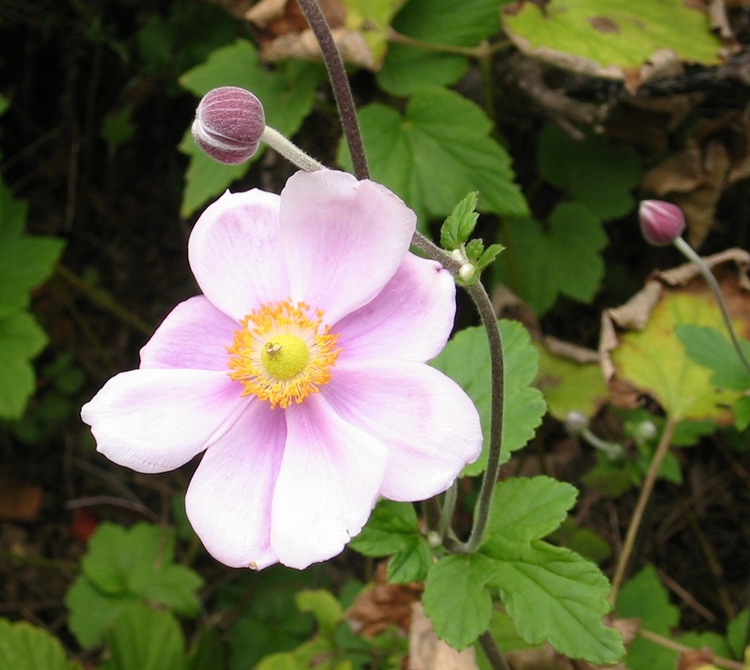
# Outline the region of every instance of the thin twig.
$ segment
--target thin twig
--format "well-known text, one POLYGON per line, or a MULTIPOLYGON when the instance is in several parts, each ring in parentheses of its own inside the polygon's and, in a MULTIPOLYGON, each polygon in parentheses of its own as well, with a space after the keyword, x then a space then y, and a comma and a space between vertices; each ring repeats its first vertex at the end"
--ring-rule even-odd
POLYGON ((670 417, 667 422, 661 436, 660 440, 641 489, 631 521, 629 525, 612 581, 612 587, 610 595, 610 603, 614 606, 616 598, 625 576, 644 514, 663 462, 668 452, 677 422, 670 417))
POLYGON ((370 176, 354 102, 344 65, 327 22, 316 0, 298 0, 298 4, 305 15, 320 47, 329 75, 337 104, 341 122, 351 156, 355 176, 359 179, 366 179, 370 176))
MULTIPOLYGON (((644 629, 639 629, 638 635, 663 647, 680 653, 693 652, 694 648, 681 644, 663 636, 644 629)), ((737 661, 716 656, 712 656, 712 664, 730 670, 743 670, 746 666, 737 661)))

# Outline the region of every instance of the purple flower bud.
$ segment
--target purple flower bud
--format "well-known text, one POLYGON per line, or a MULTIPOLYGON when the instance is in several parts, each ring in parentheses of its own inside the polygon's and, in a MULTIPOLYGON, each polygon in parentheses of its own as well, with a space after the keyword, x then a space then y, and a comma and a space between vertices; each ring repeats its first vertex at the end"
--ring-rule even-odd
POLYGON ((642 234, 649 243, 656 246, 661 246, 670 244, 680 237, 685 227, 685 219, 682 211, 678 206, 671 203, 657 200, 644 200, 639 207, 639 217, 642 234))
POLYGON ((197 107, 195 120, 192 126, 192 133, 196 143, 205 153, 221 163, 233 165, 242 163, 248 159, 256 152, 265 127, 265 119, 263 106, 256 96, 243 88, 227 86, 213 89, 204 96, 197 107))

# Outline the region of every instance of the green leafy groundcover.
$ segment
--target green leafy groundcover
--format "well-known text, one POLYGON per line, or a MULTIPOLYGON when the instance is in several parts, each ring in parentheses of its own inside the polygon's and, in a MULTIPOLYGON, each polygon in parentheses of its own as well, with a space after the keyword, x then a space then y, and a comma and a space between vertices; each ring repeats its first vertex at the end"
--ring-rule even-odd
POLYGON ((602 623, 608 608, 609 583, 596 566, 573 552, 550 544, 541 539, 560 525, 576 498, 576 489, 570 485, 547 477, 507 479, 497 485, 485 539, 477 554, 446 556, 432 566, 426 582, 423 600, 425 611, 432 620, 437 634, 455 648, 461 649, 474 642, 490 624, 493 595, 499 595, 520 636, 530 644, 547 641, 562 654, 600 664, 616 663, 624 654, 623 642, 618 632, 602 623))

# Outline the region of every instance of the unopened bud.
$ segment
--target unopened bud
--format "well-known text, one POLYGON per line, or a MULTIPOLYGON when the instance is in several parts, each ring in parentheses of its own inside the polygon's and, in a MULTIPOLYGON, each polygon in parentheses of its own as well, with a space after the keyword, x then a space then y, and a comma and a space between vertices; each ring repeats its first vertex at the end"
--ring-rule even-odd
POLYGON ((655 200, 646 200, 641 202, 639 209, 639 219, 642 233, 645 239, 652 245, 659 246, 671 244, 680 237, 685 227, 685 220, 682 210, 676 205, 667 202, 655 200))
POLYGON ((212 89, 202 98, 197 108, 195 120, 192 126, 192 133, 196 143, 206 154, 221 163, 233 165, 239 164, 247 160, 257 151, 265 126, 265 118, 263 106, 257 97, 247 90, 237 87, 228 86, 212 89))
POLYGON ((570 411, 566 416, 564 425, 567 431, 570 435, 579 435, 589 427, 589 420, 583 413, 576 411, 570 411))

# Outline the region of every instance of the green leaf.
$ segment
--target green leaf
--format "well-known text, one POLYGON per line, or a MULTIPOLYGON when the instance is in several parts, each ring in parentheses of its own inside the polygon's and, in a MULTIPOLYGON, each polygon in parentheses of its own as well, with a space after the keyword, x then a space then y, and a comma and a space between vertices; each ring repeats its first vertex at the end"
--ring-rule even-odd
POLYGON ((745 608, 727 625, 727 643, 733 658, 738 660, 743 659, 746 652, 746 646, 750 637, 750 609, 745 608))
POLYGON ((0 419, 18 419, 22 415, 28 400, 35 390, 35 378, 34 369, 29 361, 41 352, 47 344, 47 338, 44 332, 29 313, 22 311, 0 317, 0 368, 3 372, 0 376, 0 419))
POLYGON ((106 633, 106 642, 111 657, 101 665, 101 670, 179 670, 185 668, 185 644, 183 634, 177 621, 170 611, 156 611, 142 604, 135 604, 125 610, 109 628, 106 633))
MULTIPOLYGON (((429 217, 442 218, 451 213, 456 203, 468 192, 479 191, 479 210, 503 215, 524 216, 529 211, 524 198, 515 182, 509 155, 490 135, 492 124, 481 109, 455 92, 436 88, 419 90, 409 101, 403 116, 393 108, 375 102, 359 109, 359 119, 373 179, 383 184, 398 194, 416 211, 423 227, 429 217)), ((342 140, 338 153, 338 162, 350 169, 351 163, 346 146, 342 140)))
POLYGON ((239 617, 229 629, 229 640, 232 652, 230 656, 232 670, 244 670, 255 666, 262 658, 275 652, 291 651, 308 639, 313 632, 313 619, 310 614, 300 612, 295 601, 296 592, 307 580, 301 584, 290 571, 276 567, 272 572, 264 572, 251 582, 262 582, 260 590, 254 591, 249 588, 250 584, 244 585, 240 598, 233 606, 240 607, 251 592, 253 596, 249 604, 243 608, 239 617), (267 575, 271 579, 265 584, 267 575))
POLYGON ((451 213, 446 219, 441 229, 441 246, 446 250, 451 251, 457 249, 467 241, 474 229, 477 221, 478 215, 475 210, 478 202, 478 192, 475 191, 468 194, 458 203, 451 213))
POLYGON ((186 666, 186 670, 223 670, 227 667, 226 662, 226 648, 221 635, 215 628, 207 628, 200 631, 192 647, 187 660, 186 666))
POLYGON ((607 237, 603 230, 601 220, 587 207, 579 203, 567 202, 556 205, 550 216, 546 228, 534 219, 510 220, 505 223, 501 238, 506 250, 495 265, 498 278, 532 306, 537 315, 542 315, 550 309, 561 294, 582 302, 589 302, 593 297, 604 275, 604 264, 599 252, 607 245, 607 237))
MULTIPOLYGON (((279 65, 273 72, 261 63, 255 47, 247 40, 239 40, 232 45, 214 51, 205 63, 185 73, 179 80, 182 86, 197 96, 202 96, 211 89, 221 86, 237 86, 251 91, 260 99, 264 107, 267 123, 284 135, 291 136, 296 132, 311 109, 317 87, 323 77, 323 69, 318 65, 296 60, 279 65)), ((186 176, 186 187, 183 195, 182 214, 187 216, 208 200, 224 191, 230 184, 247 171, 249 165, 262 155, 263 147, 247 162, 238 166, 225 166, 211 159, 196 146, 188 129, 179 148, 192 158, 186 176)))
POLYGON ((184 616, 197 616, 199 605, 197 590, 204 582, 198 574, 186 567, 174 563, 174 532, 148 524, 137 524, 129 530, 111 523, 103 523, 90 540, 88 551, 81 564, 82 572, 66 595, 66 604, 71 611, 70 627, 84 648, 98 644, 108 623, 114 621, 125 608, 134 602, 143 601, 159 603, 184 616), (91 611, 99 611, 98 617, 90 617, 91 611))
POLYGON ((301 612, 308 612, 312 614, 316 620, 321 632, 333 634, 341 619, 343 614, 341 605, 337 599, 328 591, 321 589, 314 590, 308 589, 300 592, 296 595, 295 599, 297 606, 301 612))
MULTIPOLYGON (((626 618, 638 618, 642 629, 667 637, 671 636, 671 629, 676 626, 679 620, 679 609, 670 603, 669 596, 652 566, 647 566, 625 584, 618 594, 616 608, 619 615, 626 618)), ((677 653, 642 637, 638 636, 629 646, 626 662, 627 667, 633 670, 652 670, 656 668, 665 668, 674 667, 677 660, 677 653)))
POLYGON ((650 314, 646 328, 637 332, 628 332, 620 336, 618 345, 612 352, 612 358, 618 377, 627 380, 656 399, 673 420, 707 420, 727 424, 732 422, 733 416, 730 408, 739 397, 739 393, 715 388, 710 381, 712 373, 686 356, 685 351, 676 334, 676 330, 685 323, 719 328, 723 322, 720 312, 709 292, 698 294, 669 291, 665 292, 650 314))
POLYGON ((546 640, 559 652, 571 658, 581 658, 593 663, 612 664, 618 661, 624 653, 623 641, 617 631, 605 625, 602 620, 609 609, 608 601, 609 583, 596 566, 570 551, 536 540, 528 544, 493 538, 482 546, 481 552, 496 560, 490 585, 497 587, 519 634, 528 642, 536 644, 546 640))
POLYGON ((432 551, 424 538, 420 537, 413 540, 405 547, 393 556, 388 563, 387 570, 388 583, 405 584, 425 581, 432 561, 432 551))
MULTIPOLYGON (((432 44, 465 47, 472 47, 499 32, 499 5, 504 4, 509 0, 419 0, 410 0, 397 15, 393 23, 394 30, 411 38, 432 44)), ((468 66, 468 57, 461 55, 455 55, 398 43, 392 43, 384 65, 377 75, 377 81, 381 88, 395 95, 406 96, 427 85, 436 86, 446 86, 455 83, 464 73, 468 66)))
POLYGON ((574 486, 545 476, 538 476, 531 478, 515 478, 506 480, 496 486, 486 532, 489 539, 501 538, 506 541, 525 542, 544 537, 559 527, 567 515, 568 510, 574 505, 578 492, 574 486))
POLYGON ((378 557, 394 553, 410 545, 415 537, 419 537, 418 519, 412 503, 402 503, 381 499, 374 509, 366 525, 360 533, 350 542, 349 546, 363 555, 378 557))
POLYGON ((681 0, 632 0, 626 4, 619 0, 553 0, 542 7, 532 2, 523 3, 504 12, 503 22, 508 35, 524 52, 552 61, 558 65, 600 76, 623 77, 625 69, 638 69, 659 50, 671 49, 681 60, 705 64, 716 64, 720 62, 721 43, 711 32, 708 18, 705 12, 690 8, 681 0))
POLYGON ((11 670, 81 670, 81 666, 77 663, 68 660, 64 650, 59 640, 43 630, 24 622, 12 623, 5 619, 0 619, 0 668, 11 670))
MULTIPOLYGON (((511 453, 523 447, 532 437, 544 414, 546 406, 541 393, 530 385, 537 373, 537 353, 531 343, 528 333, 520 323, 501 319, 500 326, 503 338, 505 395, 502 452, 501 461, 508 461, 511 453)), ((489 427, 491 404, 491 391, 489 349, 484 329, 480 327, 471 327, 458 332, 431 364, 456 381, 469 395, 479 411, 484 437, 483 451, 479 459, 464 469, 464 475, 474 475, 481 473, 486 466, 490 435, 489 427)))
MULTIPOLYGON (((732 344, 724 334, 715 328, 704 326, 685 324, 676 327, 675 331, 689 358, 700 365, 714 371, 710 382, 717 386, 731 390, 742 391, 750 389, 750 373, 744 366, 732 344)), ((740 346, 746 358, 750 359, 750 342, 740 339, 740 346)))
POLYGON ((556 650, 572 658, 583 658, 591 662, 605 664, 614 663, 624 653, 619 633, 601 623, 609 608, 607 597, 610 585, 597 567, 569 550, 552 546, 538 539, 558 528, 575 500, 576 491, 571 485, 546 477, 535 477, 530 479, 508 479, 496 486, 485 540, 479 550, 481 554, 493 560, 491 576, 487 580, 488 586, 497 588, 519 635, 533 645, 547 640, 556 650))
POLYGON ((64 245, 62 240, 50 237, 27 235, 23 233, 28 207, 26 203, 13 199, 6 185, 0 179, 0 319, 29 305, 29 291, 40 284, 52 274, 54 266, 62 252, 64 245))
POLYGON ((422 601, 425 612, 432 622, 437 635, 455 649, 460 650, 473 643, 488 627, 492 613, 492 607, 490 595, 485 586, 494 573, 495 566, 491 560, 480 554, 471 555, 451 555, 440 560, 431 567, 426 583, 422 601))
POLYGON ((640 162, 635 152, 629 149, 613 146, 602 136, 590 135, 583 141, 577 141, 556 125, 547 125, 539 136, 538 161, 541 174, 549 182, 570 194, 574 200, 585 205, 602 221, 627 215, 634 208, 634 200, 630 192, 638 185, 641 175, 640 162))

